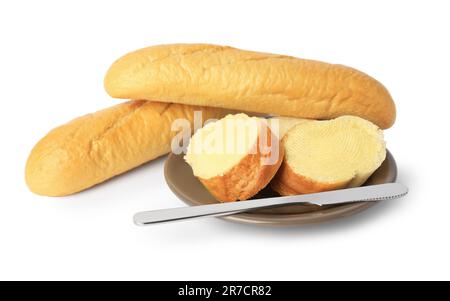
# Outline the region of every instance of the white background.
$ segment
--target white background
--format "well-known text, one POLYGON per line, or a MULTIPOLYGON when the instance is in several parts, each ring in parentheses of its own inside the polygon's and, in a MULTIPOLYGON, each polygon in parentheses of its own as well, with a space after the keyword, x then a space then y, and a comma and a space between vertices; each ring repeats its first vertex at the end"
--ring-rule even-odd
POLYGON ((450 241, 449 152, 448 141, 450 94, 449 30, 450 24, 448 1, 307 1, 230 1, 128 1, 0 1, 0 95, 2 102, 0 125, 1 134, 0 247, 0 279, 87 280, 105 279, 152 280, 221 280, 450 279, 450 241), (24 168, 27 157, 34 144, 52 128, 73 118, 121 102, 109 98, 103 89, 103 77, 110 64, 121 55, 138 48, 156 44, 198 42, 224 44, 246 49, 285 54, 353 66, 377 78, 389 89, 397 104, 398 118, 395 126, 384 133, 389 147, 397 160, 400 174, 398 180, 410 187, 410 195, 402 199, 384 203, 354 217, 326 224, 288 229, 259 228, 210 219, 140 228, 131 223, 136 211, 179 206, 183 205, 164 184, 161 159, 74 196, 59 198, 40 197, 29 192, 24 181, 24 168))

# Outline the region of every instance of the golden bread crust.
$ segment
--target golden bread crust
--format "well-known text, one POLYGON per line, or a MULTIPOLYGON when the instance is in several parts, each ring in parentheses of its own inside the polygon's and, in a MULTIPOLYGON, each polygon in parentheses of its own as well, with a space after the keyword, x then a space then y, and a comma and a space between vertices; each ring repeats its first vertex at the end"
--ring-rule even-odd
POLYGON ((203 120, 223 117, 228 111, 219 109, 154 102, 140 100, 130 101, 90 114, 75 119, 52 130, 36 144, 29 156, 26 166, 25 176, 28 187, 33 192, 41 195, 54 196, 65 196, 83 190, 167 153, 170 151, 171 140, 177 132, 171 131, 171 124, 175 119, 184 118, 193 123, 193 114, 195 110, 203 110, 203 120))
POLYGON ((355 115, 371 121, 384 129, 392 126, 396 116, 395 105, 388 91, 381 83, 364 73, 349 67, 287 56, 241 50, 231 47, 202 44, 175 44, 149 47, 132 52, 117 60, 110 68, 105 76, 104 85, 106 90, 112 97, 138 99, 156 99, 167 102, 209 106, 312 119, 330 119, 344 115, 355 115))

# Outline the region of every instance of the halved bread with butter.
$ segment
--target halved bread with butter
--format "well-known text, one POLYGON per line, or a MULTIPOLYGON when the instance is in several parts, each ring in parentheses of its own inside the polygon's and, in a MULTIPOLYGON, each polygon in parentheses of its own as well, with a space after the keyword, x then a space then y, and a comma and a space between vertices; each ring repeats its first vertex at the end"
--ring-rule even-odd
POLYGON ((329 121, 312 121, 299 124, 289 130, 283 139, 284 153, 284 159, 279 171, 271 183, 271 187, 282 195, 290 195, 310 193, 359 186, 363 184, 368 178, 384 161, 386 154, 385 144, 382 131, 374 124, 362 118, 351 116, 343 116, 329 121))
POLYGON ((274 135, 264 119, 256 117, 250 117, 242 113, 234 115, 229 115, 218 121, 210 123, 195 133, 190 142, 185 159, 192 168, 194 174, 217 200, 224 202, 229 202, 239 200, 245 200, 253 196, 268 184, 279 168, 283 157, 283 148, 279 146, 278 136, 274 135))

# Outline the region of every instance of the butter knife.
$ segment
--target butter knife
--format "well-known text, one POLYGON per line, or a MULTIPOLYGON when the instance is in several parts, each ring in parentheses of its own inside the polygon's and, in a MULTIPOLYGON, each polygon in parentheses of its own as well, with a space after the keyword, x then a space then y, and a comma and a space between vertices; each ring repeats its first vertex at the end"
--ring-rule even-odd
POLYGON ((258 209, 274 207, 283 205, 304 204, 312 204, 320 206, 334 204, 361 202, 371 202, 395 199, 406 195, 408 191, 407 187, 399 183, 388 183, 383 184, 344 189, 317 193, 291 196, 250 200, 237 202, 223 203, 174 208, 140 212, 134 216, 134 221, 136 225, 142 226, 165 222, 176 221, 203 217, 231 215, 258 209))

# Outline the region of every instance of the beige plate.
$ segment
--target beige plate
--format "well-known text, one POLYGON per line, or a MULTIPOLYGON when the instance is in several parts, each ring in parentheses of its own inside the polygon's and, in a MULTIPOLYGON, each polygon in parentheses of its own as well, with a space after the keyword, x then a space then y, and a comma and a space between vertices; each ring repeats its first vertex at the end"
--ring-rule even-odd
MULTIPOLYGON (((338 218, 352 215, 368 208, 375 204, 375 202, 365 202, 349 204, 320 206, 312 205, 293 205, 267 209, 262 209, 247 213, 242 213, 220 218, 233 221, 260 225, 281 226, 288 226, 318 223, 338 218)), ((164 169, 166 181, 173 192, 183 201, 189 205, 199 205, 217 203, 213 196, 205 189, 198 179, 194 176, 190 167, 184 160, 182 155, 178 155, 170 154, 166 160, 164 169)), ((395 182, 397 174, 397 169, 395 161, 389 150, 384 162, 367 181, 364 185, 369 185, 395 182)), ((267 187, 253 198, 261 198, 279 196, 277 193, 267 187)))

